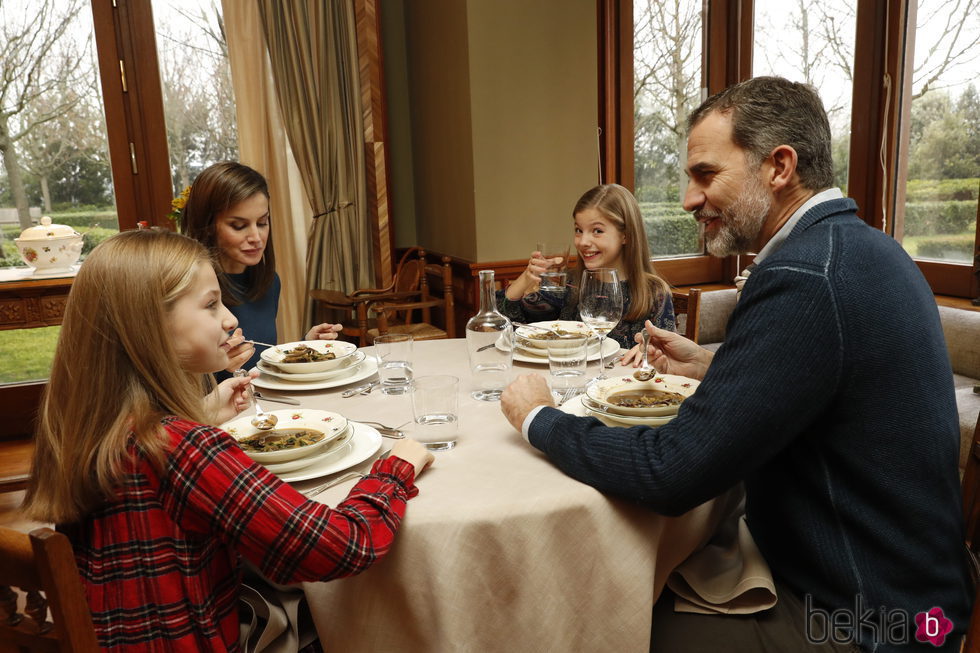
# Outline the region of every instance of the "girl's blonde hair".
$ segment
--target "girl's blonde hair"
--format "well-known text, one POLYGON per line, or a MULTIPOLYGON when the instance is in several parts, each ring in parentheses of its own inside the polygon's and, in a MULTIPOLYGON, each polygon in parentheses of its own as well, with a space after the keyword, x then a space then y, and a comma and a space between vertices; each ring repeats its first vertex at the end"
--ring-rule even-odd
POLYGON ((624 320, 635 320, 646 317, 658 305, 662 306, 670 286, 656 274, 650 255, 649 248, 638 203, 630 191, 624 187, 616 184, 607 184, 594 187, 585 193, 576 203, 572 213, 573 217, 584 210, 593 208, 618 228, 626 236, 621 257, 623 267, 630 282, 631 300, 629 313, 624 316, 624 320))
POLYGON ((206 420, 203 404, 204 377, 183 370, 168 334, 169 314, 178 298, 188 290, 200 265, 212 265, 207 250, 193 239, 163 230, 126 231, 108 239, 93 250, 79 270, 68 299, 50 377, 39 413, 32 472, 23 508, 30 519, 64 524, 79 520, 113 495, 123 478, 130 439, 161 467, 167 451, 160 419, 170 413, 201 422, 206 420))

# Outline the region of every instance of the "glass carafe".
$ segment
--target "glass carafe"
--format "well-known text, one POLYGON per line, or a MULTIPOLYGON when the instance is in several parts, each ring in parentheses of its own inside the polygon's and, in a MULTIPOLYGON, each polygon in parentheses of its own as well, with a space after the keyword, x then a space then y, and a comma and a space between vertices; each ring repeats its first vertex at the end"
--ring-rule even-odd
POLYGON ((476 399, 486 401, 497 401, 510 379, 510 371, 512 366, 514 343, 513 327, 509 319, 498 311, 496 307, 494 281, 494 271, 490 270, 479 271, 480 295, 480 311, 466 323, 466 335, 468 352, 474 390, 471 395, 476 399))

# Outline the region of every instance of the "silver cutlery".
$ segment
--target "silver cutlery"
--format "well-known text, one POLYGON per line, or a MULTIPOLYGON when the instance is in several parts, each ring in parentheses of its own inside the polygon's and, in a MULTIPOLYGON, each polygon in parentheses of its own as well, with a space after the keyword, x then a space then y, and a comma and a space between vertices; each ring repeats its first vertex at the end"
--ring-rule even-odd
POLYGON ((641 332, 642 342, 642 359, 641 366, 633 373, 633 377, 639 381, 647 381, 656 376, 657 372, 655 368, 649 363, 648 358, 649 332, 645 329, 641 332))
POLYGON ((275 397, 264 395, 255 390, 254 395, 255 397, 264 401, 276 402, 291 405, 300 406, 301 402, 295 399, 284 397, 275 397))
POLYGON ((326 490, 339 484, 355 478, 364 478, 365 474, 358 472, 349 472, 332 480, 301 493, 308 498, 312 498, 326 490))
POLYGON ((350 420, 359 423, 366 424, 375 426, 377 431, 384 437, 388 437, 394 439, 403 439, 405 436, 404 432, 399 429, 403 424, 396 427, 390 427, 379 422, 363 420, 350 420))
POLYGON ((605 368, 607 369, 611 369, 612 368, 623 359, 622 355, 611 360, 605 364, 605 368))
POLYGON ((340 395, 344 398, 348 398, 360 394, 368 394, 374 387, 380 383, 380 381, 374 381, 346 390, 340 395))

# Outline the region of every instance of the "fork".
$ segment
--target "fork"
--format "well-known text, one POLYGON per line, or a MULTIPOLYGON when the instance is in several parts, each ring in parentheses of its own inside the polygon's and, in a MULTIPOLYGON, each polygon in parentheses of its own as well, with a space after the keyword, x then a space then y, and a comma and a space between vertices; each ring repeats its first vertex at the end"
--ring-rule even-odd
POLYGON ((367 475, 359 472, 348 472, 346 474, 301 493, 308 498, 312 498, 326 490, 339 484, 355 478, 363 478, 367 475))

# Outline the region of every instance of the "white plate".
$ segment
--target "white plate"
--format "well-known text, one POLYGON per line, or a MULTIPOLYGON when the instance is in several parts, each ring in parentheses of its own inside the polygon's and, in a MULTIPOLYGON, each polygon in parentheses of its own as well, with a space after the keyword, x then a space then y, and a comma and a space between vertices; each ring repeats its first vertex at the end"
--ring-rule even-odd
MULTIPOLYGON (((537 350, 546 357, 549 346, 561 341, 549 340, 536 340, 528 336, 542 332, 536 329, 520 326, 515 329, 518 341, 518 347, 527 350, 537 350)), ((585 323, 578 321, 571 321, 556 320, 552 321, 542 321, 530 323, 530 327, 536 326, 554 330, 562 330, 573 333, 579 333, 594 338, 590 329, 585 323)))
MULTIPOLYGON (((529 355, 517 348, 514 353, 513 360, 528 363, 548 364, 548 358, 546 354, 543 356, 535 356, 529 355)), ((603 352, 606 357, 618 351, 621 348, 618 342, 607 337, 603 342, 603 352)), ((588 361, 599 360, 599 352, 598 347, 589 347, 588 361)))
MULTIPOLYGON (((348 419, 337 413, 320 410, 295 408, 269 411, 269 414, 277 417, 276 430, 295 429, 309 429, 323 432, 325 437, 315 443, 297 448, 263 452, 245 452, 250 458, 262 464, 271 463, 280 463, 320 453, 331 442, 342 436, 348 425, 348 419)), ((219 426, 238 441, 264 432, 251 424, 254 414, 240 416, 219 426)))
POLYGON ((295 391, 327 389, 346 385, 367 379, 377 373, 377 362, 374 356, 367 356, 363 362, 348 376, 336 377, 320 381, 300 382, 289 382, 262 374, 257 378, 253 379, 252 384, 258 388, 288 392, 295 391))
POLYGON ((329 460, 338 460, 349 453, 353 436, 353 426, 349 424, 343 435, 329 445, 324 451, 308 456, 282 463, 270 463, 264 465, 269 471, 278 474, 294 471, 315 464, 323 463, 329 460))
POLYGON ((357 351, 345 360, 349 361, 338 368, 321 372, 311 373, 289 373, 283 372, 265 361, 261 360, 257 361, 257 368, 264 374, 291 382, 304 382, 319 381, 341 376, 345 374, 351 374, 356 366, 365 360, 365 355, 363 351, 357 351))
POLYGON ((360 423, 352 422, 353 428, 353 436, 350 444, 351 448, 348 454, 337 460, 330 460, 310 465, 294 471, 277 474, 284 482, 298 482, 326 476, 349 468, 359 464, 371 457, 381 448, 382 436, 373 428, 360 423))
POLYGON ((635 417, 619 415, 612 415, 587 408, 583 403, 584 395, 580 395, 565 402, 559 409, 567 413, 579 416, 594 416, 608 426, 631 426, 644 425, 653 427, 663 425, 673 419, 675 415, 663 417, 635 417))

